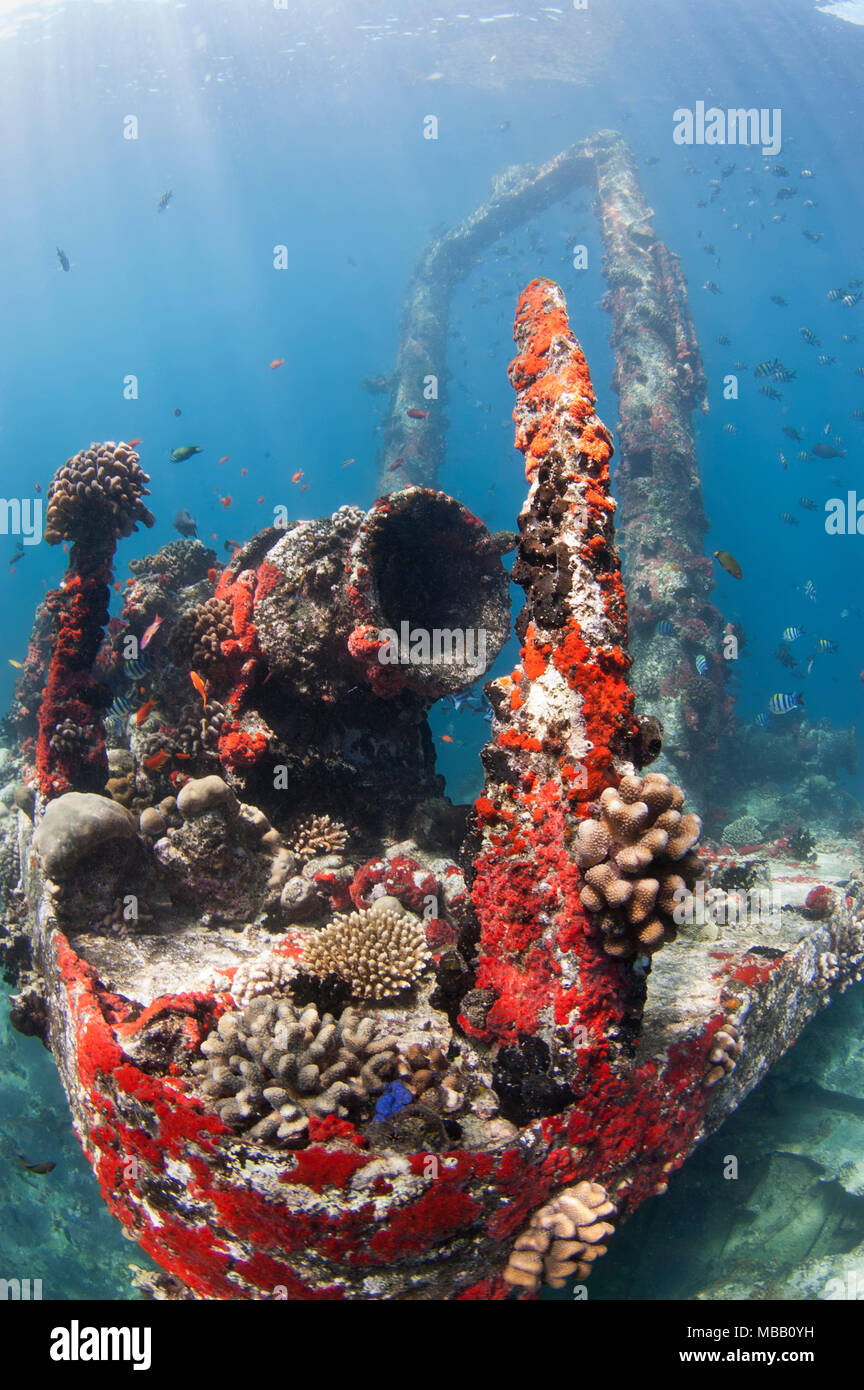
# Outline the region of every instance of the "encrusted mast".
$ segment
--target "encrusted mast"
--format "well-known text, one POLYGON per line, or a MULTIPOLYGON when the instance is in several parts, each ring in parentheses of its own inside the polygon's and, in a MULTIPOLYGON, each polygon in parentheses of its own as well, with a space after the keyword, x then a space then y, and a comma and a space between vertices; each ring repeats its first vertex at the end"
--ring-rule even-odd
POLYGON ((516 442, 525 457, 529 492, 519 517, 520 543, 513 577, 526 590, 526 604, 517 621, 522 664, 487 687, 495 712, 491 742, 483 752, 488 786, 477 804, 483 844, 475 862, 473 898, 481 925, 477 986, 491 995, 482 1035, 499 1041, 539 1035, 548 1046, 578 1028, 584 1031, 582 1062, 634 1037, 644 995, 644 957, 674 935, 672 912, 700 868, 689 852, 702 829, 696 817, 681 816, 681 793, 656 773, 640 779, 634 771, 661 751, 655 722, 635 719, 628 681, 627 612, 612 522, 616 504, 609 494, 610 435, 594 412, 595 398, 585 357, 569 329, 563 293, 553 282, 538 279, 523 291, 516 314, 515 336, 519 353, 509 371, 516 392, 516 442))
POLYGON ((691 416, 696 406, 706 411, 705 378, 680 264, 656 234, 632 154, 620 133, 600 130, 539 167, 512 168, 497 180, 488 201, 422 252, 408 287, 396 368, 390 380, 391 404, 385 422, 378 486, 381 495, 410 481, 433 488, 445 455, 447 330, 451 295, 490 245, 581 186, 596 189, 594 208, 604 248, 605 306, 611 313, 615 369, 612 386, 618 394, 620 412, 616 488, 622 503, 620 524, 632 623, 633 688, 640 710, 657 715, 664 723, 666 753, 685 766, 689 782, 705 777, 720 740, 732 731, 733 703, 724 686, 725 664, 720 650, 723 619, 708 597, 713 586, 711 561, 702 552, 707 528, 691 416), (426 399, 423 383, 437 381, 438 398, 426 399), (658 620, 672 622, 675 636, 656 632, 658 620), (704 654, 709 670, 699 676, 694 660, 704 654))

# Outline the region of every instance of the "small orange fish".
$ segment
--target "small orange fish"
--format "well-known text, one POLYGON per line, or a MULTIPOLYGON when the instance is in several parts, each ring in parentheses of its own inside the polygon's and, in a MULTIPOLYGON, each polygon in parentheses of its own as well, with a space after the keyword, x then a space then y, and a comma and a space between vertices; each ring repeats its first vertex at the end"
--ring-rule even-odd
POLYGON ((430 412, 415 408, 408 408, 406 411, 407 416, 413 419, 424 420, 424 421, 429 419, 429 413, 430 412))
POLYGON ((291 480, 292 484, 297 484, 304 475, 303 470, 298 470, 292 475, 291 480))
POLYGON ((128 442, 128 448, 134 448, 142 442, 141 438, 137 438, 128 442))
POLYGON ((274 370, 284 365, 285 359, 274 359, 270 364, 270 369, 274 370))
POLYGON ((211 533, 211 539, 216 540, 217 538, 217 533, 213 532, 215 533, 211 533))
POLYGON ((200 676, 195 671, 190 671, 190 678, 195 688, 200 695, 205 709, 207 704, 207 696, 204 682, 200 676))
POLYGON ((264 501, 264 497, 262 496, 257 499, 257 504, 262 504, 264 501))
POLYGON ((248 470, 246 468, 242 468, 241 471, 241 476, 246 478, 248 470))
POLYGON ((441 736, 441 741, 447 743, 453 743, 454 741, 453 737, 445 734, 441 736))
POLYGON ((155 707, 156 703, 152 698, 146 701, 138 710, 135 717, 136 726, 143 724, 155 707))
POLYGON ((231 457, 227 455, 222 457, 218 461, 218 465, 224 465, 231 457))
POLYGON ((121 590, 121 582, 116 582, 113 587, 115 592, 119 593, 121 590))
POLYGON ((230 507, 232 503, 232 499, 230 493, 224 497, 220 497, 220 502, 222 506, 226 509, 230 507))
POLYGON ((34 485, 34 490, 37 494, 41 494, 42 490, 41 484, 37 481, 34 485))
POLYGON ((164 749, 162 749, 144 760, 144 765, 147 770, 155 771, 162 767, 169 758, 169 753, 164 749))

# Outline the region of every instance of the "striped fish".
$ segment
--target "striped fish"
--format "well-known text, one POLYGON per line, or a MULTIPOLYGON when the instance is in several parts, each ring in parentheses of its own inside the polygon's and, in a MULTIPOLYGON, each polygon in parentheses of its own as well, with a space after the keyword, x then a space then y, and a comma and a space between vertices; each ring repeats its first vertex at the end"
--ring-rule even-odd
POLYGON ((816 641, 815 648, 817 652, 827 653, 836 652, 838 649, 838 644, 830 639, 821 638, 816 641))
POLYGON ((786 692, 782 692, 773 694, 768 703, 768 709, 772 714, 779 715, 791 712, 803 707, 803 692, 794 693, 786 692))
POLYGON ((789 626, 783 630, 782 639, 785 642, 793 642, 804 633, 803 627, 793 626, 789 626))
POLYGON ((763 711, 755 716, 755 722, 759 727, 766 728, 769 722, 768 715, 763 711))
POLYGON ((704 676, 708 669, 708 663, 706 657, 701 653, 696 656, 694 664, 699 675, 704 676))
POLYGON ((124 677, 129 680, 139 680, 149 673, 147 663, 139 659, 125 661, 123 671, 124 677))
POLYGON ((665 619, 658 621, 656 627, 656 631, 659 635, 668 636, 675 635, 675 629, 671 622, 665 619))

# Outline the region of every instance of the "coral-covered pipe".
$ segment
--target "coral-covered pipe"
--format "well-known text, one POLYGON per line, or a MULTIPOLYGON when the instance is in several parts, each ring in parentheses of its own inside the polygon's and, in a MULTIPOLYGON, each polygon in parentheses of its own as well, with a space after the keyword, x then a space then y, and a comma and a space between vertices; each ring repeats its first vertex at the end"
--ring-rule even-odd
POLYGON ((516 624, 522 644, 520 665, 487 687, 495 712, 492 741, 483 754, 488 784, 475 806, 482 835, 472 896, 481 927, 477 988, 495 995, 479 1035, 493 1042, 539 1034, 549 1045, 581 1025, 588 1054, 604 1053, 641 1006, 642 981, 629 964, 604 956, 600 934, 582 909, 579 896, 580 872, 567 847, 591 803, 618 778, 639 743, 627 673, 627 611, 612 523, 616 504, 609 494, 610 436, 594 412, 595 398, 585 357, 569 328, 563 293, 553 281, 535 280, 525 289, 518 303, 514 334, 519 351, 509 370, 516 392, 516 445, 525 455, 529 492, 519 518, 521 537, 513 578, 526 590, 526 604, 516 624))
POLYGON ((101 715, 105 701, 105 689, 90 673, 108 620, 110 588, 115 542, 112 538, 108 549, 93 550, 78 544, 73 545, 64 583, 45 597, 54 622, 54 640, 42 702, 39 709, 36 759, 39 790, 49 799, 74 789, 82 791, 102 791, 108 772, 101 715))
POLYGON ((132 445, 107 441, 79 451, 57 470, 48 491, 44 537, 48 544, 72 543, 68 568, 62 586, 46 597, 45 606, 53 619, 54 639, 43 700, 39 712, 36 762, 39 787, 44 797, 51 798, 72 791, 102 791, 108 772, 101 715, 110 693, 90 674, 109 618, 110 586, 118 537, 130 536, 140 522, 151 528, 155 519, 143 503, 149 476, 139 467, 139 458, 132 445))

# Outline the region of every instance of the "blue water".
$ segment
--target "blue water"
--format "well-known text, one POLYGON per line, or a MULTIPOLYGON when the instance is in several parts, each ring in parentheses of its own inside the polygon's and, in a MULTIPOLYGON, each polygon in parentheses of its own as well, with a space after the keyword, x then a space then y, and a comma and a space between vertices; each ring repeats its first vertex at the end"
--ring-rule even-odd
MULTIPOLYGON (((741 584, 717 570, 716 604, 748 634, 739 669, 738 713, 750 719, 776 690, 803 688, 771 658, 789 623, 840 644, 805 680, 808 718, 860 724, 864 697, 859 537, 825 535, 823 503, 859 485, 862 426, 849 413, 864 406, 864 303, 845 309, 826 294, 864 272, 859 144, 864 27, 818 12, 810 0, 591 3, 587 13, 519 1, 522 19, 480 23, 497 10, 436 0, 273 5, 199 0, 184 5, 85 1, 64 7, 0 4, 0 493, 6 498, 44 494, 58 464, 92 440, 139 438, 157 525, 121 543, 117 568, 173 538, 172 515, 187 506, 217 553, 271 521, 275 505, 309 518, 374 498, 381 400, 360 389, 361 378, 393 370, 403 298, 414 260, 435 225, 456 223, 487 197, 491 178, 507 164, 542 161, 602 126, 621 129, 633 147, 658 233, 682 259, 707 371, 711 414, 696 423, 709 533, 705 547, 731 549, 745 570, 741 584), (784 179, 756 149, 675 146, 672 111, 698 102, 782 109, 784 179), (752 368, 774 356, 798 373, 778 404, 760 396, 752 368), (796 453, 824 437, 825 426, 845 439, 846 458, 801 463, 796 453), (737 357, 747 362, 736 403, 722 400, 722 378, 737 357), (736 164, 715 200, 698 209, 723 165, 736 164), (203 451, 188 463, 171 464, 169 451, 188 443, 203 451), (438 116, 439 140, 422 139, 423 118, 438 116), (273 269, 274 247, 285 245, 289 269, 273 269), (822 338, 818 349, 800 341, 802 325, 822 338), (137 117, 138 139, 123 139, 127 117, 137 117), (781 435, 785 423, 801 430, 805 445, 781 435), (128 377, 137 378, 137 399, 123 399, 128 377), (791 200, 774 202, 781 185, 798 189, 791 200), (170 188, 174 199, 161 215, 156 200, 170 188), (57 246, 71 258, 70 272, 58 268, 57 246), (810 579, 819 599, 811 605, 801 588, 810 579), (836 356, 836 365, 817 367, 817 352, 836 356), (723 288, 715 297, 700 287, 709 277, 723 288)), ((537 274, 559 279, 592 370, 601 419, 616 421, 597 232, 587 194, 577 194, 536 220, 537 249, 522 230, 509 237, 510 259, 487 256, 454 297, 447 463, 439 482, 496 528, 512 527, 523 495, 523 466, 512 445, 511 328, 518 291, 537 274), (589 270, 573 271, 568 252, 576 242, 589 246, 589 270)), ((4 640, 0 658, 0 706, 7 708, 37 602, 63 575, 63 551, 36 545, 9 571, 16 538, 0 536, 4 640)), ((431 720, 453 795, 471 794, 485 728, 478 718, 438 708, 431 720)), ((46 1075, 34 1042, 21 1055, 28 1076, 46 1075)), ((67 1125, 58 1099, 54 1139, 66 1144, 67 1125)), ((20 1133, 19 1112, 0 1110, 20 1133)))

